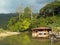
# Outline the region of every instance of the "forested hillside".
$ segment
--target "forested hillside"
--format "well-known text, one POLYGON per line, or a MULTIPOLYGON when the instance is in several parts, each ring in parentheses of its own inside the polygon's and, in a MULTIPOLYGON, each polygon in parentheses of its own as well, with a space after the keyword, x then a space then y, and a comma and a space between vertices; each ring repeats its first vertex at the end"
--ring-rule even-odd
POLYGON ((1 28, 6 28, 9 20, 10 20, 10 18, 17 16, 19 15, 15 13, 10 13, 8 14, 0 14, 0 28, 3 27, 1 28))

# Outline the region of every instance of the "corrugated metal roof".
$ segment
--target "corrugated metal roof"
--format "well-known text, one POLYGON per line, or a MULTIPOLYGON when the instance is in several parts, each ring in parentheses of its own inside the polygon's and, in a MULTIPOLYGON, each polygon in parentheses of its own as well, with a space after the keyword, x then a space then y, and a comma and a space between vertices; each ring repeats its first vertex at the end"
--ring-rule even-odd
POLYGON ((49 27, 40 27, 36 28, 34 28, 31 30, 38 29, 52 29, 49 27))

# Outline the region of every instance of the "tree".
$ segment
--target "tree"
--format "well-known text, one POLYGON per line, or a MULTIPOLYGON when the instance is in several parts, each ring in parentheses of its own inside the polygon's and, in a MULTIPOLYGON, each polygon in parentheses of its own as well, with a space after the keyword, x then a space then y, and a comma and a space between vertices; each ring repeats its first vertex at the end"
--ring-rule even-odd
POLYGON ((20 16, 19 18, 18 16, 19 20, 13 18, 15 18, 15 17, 10 19, 9 23, 8 24, 8 28, 13 31, 24 31, 28 29, 29 29, 31 22, 31 13, 32 13, 31 9, 26 7, 24 10, 24 13, 21 13, 20 16), (16 22, 14 21, 17 20, 16 22), (23 14, 23 15, 22 16, 22 14, 23 14))
POLYGON ((23 19, 23 21, 21 21, 19 26, 19 30, 22 31, 29 29, 30 24, 31 24, 29 19, 25 18, 27 19, 23 19))
POLYGON ((26 18, 26 19, 23 18, 22 20, 20 17, 20 21, 15 22, 15 24, 11 19, 9 22, 8 26, 9 30, 14 31, 23 31, 28 29, 31 23, 30 24, 30 19, 26 18), (14 23, 14 24, 13 25, 13 23, 14 23))
POLYGON ((32 12, 31 8, 27 7, 24 9, 24 15, 32 20, 33 16, 32 17, 32 12))
POLYGON ((60 4, 59 6, 60 2, 60 1, 56 1, 52 2, 48 4, 41 9, 40 10, 40 15, 43 16, 52 16, 59 15, 60 13, 59 14, 60 10, 60 4))
POLYGON ((18 17, 20 20, 20 17, 23 13, 24 12, 24 8, 21 6, 22 7, 18 7, 16 13, 18 13, 19 16, 18 17))

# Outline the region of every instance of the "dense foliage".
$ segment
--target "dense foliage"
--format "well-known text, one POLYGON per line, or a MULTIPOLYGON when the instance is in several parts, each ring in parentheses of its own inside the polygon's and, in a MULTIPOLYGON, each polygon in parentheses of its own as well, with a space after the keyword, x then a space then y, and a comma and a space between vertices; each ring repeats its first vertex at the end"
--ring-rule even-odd
POLYGON ((48 4, 40 10, 40 14, 34 13, 33 13, 31 9, 32 8, 26 7, 22 13, 19 13, 19 16, 11 18, 8 25, 8 29, 12 31, 20 31, 31 30, 33 28, 42 26, 55 27, 60 27, 60 4, 59 6, 60 2, 56 1, 54 2, 53 2, 49 4, 48 4), (44 18, 44 16, 45 16, 45 17, 44 18))
POLYGON ((23 31, 29 29, 31 23, 31 19, 30 16, 32 12, 31 11, 27 6, 24 10, 24 13, 19 14, 19 16, 18 17, 14 17, 10 19, 8 26, 8 30, 9 29, 12 31, 23 31))
POLYGON ((54 1, 56 2, 52 2, 43 7, 40 11, 40 16, 50 16, 59 15, 60 13, 60 1, 54 1))

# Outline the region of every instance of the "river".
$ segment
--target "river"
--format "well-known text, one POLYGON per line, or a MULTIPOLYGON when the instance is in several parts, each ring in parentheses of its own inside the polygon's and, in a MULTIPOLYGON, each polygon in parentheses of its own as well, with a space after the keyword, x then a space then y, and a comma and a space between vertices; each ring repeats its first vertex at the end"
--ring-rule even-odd
MULTIPOLYGON (((27 33, 22 33, 22 34, 11 36, 5 37, 1 37, 0 40, 0 45, 51 45, 50 42, 51 41, 40 41, 33 38, 27 33)), ((56 43, 53 45, 60 45, 60 42, 56 43)))

